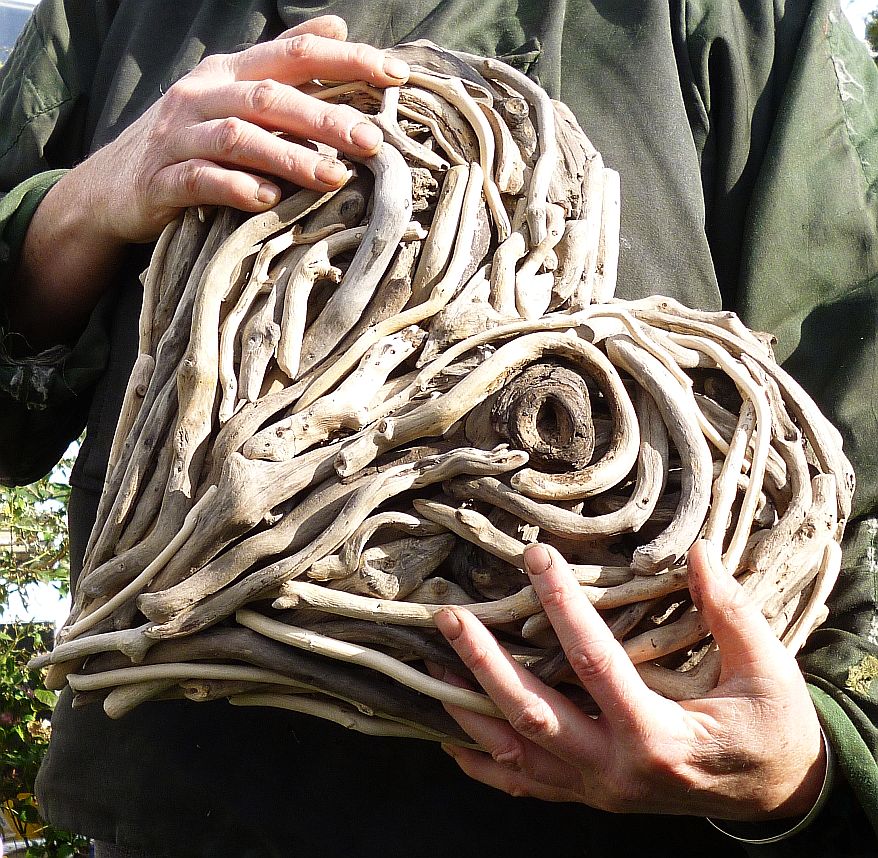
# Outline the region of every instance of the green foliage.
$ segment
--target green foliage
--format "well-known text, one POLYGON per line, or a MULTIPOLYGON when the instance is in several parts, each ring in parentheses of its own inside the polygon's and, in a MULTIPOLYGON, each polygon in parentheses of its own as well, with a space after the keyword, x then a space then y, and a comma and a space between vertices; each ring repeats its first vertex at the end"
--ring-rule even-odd
POLYGON ((874 59, 878 64, 878 9, 871 12, 867 17, 865 23, 865 31, 866 39, 871 49, 874 59))
MULTIPOLYGON (((0 811, 15 840, 26 843, 26 858, 69 858, 87 854, 87 840, 56 829, 41 822, 33 793, 36 774, 47 747, 51 730, 49 718, 57 696, 43 687, 41 673, 27 669, 27 662, 34 653, 44 651, 52 645, 52 628, 34 623, 20 623, 0 626, 0 811)), ((27 605, 27 586, 36 583, 50 584, 66 594, 69 574, 66 514, 69 487, 67 483, 70 461, 65 461, 47 478, 27 487, 0 488, 0 611, 15 594, 27 605)))

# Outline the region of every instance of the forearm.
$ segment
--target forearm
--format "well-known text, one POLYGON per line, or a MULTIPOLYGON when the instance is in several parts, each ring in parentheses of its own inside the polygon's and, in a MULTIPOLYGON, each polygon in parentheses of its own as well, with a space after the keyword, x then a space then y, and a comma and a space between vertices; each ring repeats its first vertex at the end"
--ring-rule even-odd
POLYGON ((15 285, 8 296, 7 315, 12 329, 25 337, 31 348, 40 349, 57 343, 72 342, 81 333, 92 311, 110 283, 123 255, 125 244, 102 228, 89 191, 89 168, 87 162, 63 177, 46 195, 33 216, 22 247, 15 285))

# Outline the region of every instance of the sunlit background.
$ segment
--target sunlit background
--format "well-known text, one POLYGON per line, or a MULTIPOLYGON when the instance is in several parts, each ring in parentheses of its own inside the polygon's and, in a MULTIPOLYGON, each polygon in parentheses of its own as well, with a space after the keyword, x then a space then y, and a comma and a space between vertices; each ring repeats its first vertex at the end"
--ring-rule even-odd
MULTIPOLYGON (((0 623, 31 620, 53 623, 58 628, 66 618, 68 609, 67 600, 59 600, 57 593, 50 585, 28 588, 25 606, 19 598, 13 596, 6 608, 0 615, 0 623)), ((0 63, 4 60, 13 44, 17 35, 38 0, 0 0, 0 63)), ((859 38, 864 38, 864 25, 866 17, 874 10, 878 8, 878 0, 842 0, 841 5, 859 38)))

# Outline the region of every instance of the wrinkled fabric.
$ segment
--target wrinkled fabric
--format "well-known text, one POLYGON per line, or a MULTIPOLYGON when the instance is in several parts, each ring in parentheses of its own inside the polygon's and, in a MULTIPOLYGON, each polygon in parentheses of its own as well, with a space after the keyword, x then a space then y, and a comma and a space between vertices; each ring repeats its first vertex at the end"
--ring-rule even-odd
MULTIPOLYGON (((127 846, 192 856, 492 854, 711 856, 867 856, 878 850, 871 825, 878 827, 878 632, 876 618, 876 393, 875 342, 878 271, 875 183, 878 164, 878 74, 834 3, 700 2, 537 0, 342 0, 321 4, 255 0, 90 0, 79 3, 42 2, 0 77, 0 253, 0 298, 15 286, 15 262, 46 171, 68 168, 116 136, 206 54, 240 50, 317 14, 336 13, 348 19, 352 38, 383 46, 419 37, 479 54, 515 57, 550 93, 568 102, 608 165, 621 172, 623 198, 619 296, 665 293, 695 307, 735 309, 749 326, 776 334, 778 355, 840 428, 859 480, 841 580, 831 600, 831 618, 811 639, 801 661, 842 774, 829 804, 807 833, 772 847, 746 847, 728 840, 697 818, 613 815, 578 807, 512 799, 466 779, 435 747, 416 742, 367 738, 291 713, 171 702, 145 705, 116 723, 95 707, 73 710, 66 693, 55 712, 53 741, 38 784, 41 805, 54 823, 127 846)), ((140 291, 137 275, 147 262, 147 249, 133 249, 124 270, 82 337, 50 369, 45 357, 30 356, 43 375, 21 370, 26 350, 0 358, 0 481, 22 481, 47 468, 86 419, 89 431, 74 472, 70 516, 73 567, 78 570, 101 488, 116 417, 134 356, 140 291)))

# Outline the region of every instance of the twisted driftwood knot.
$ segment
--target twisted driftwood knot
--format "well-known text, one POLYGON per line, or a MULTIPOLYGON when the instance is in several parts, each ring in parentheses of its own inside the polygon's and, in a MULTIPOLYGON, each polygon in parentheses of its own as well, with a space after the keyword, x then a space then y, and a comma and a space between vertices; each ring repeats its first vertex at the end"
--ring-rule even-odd
POLYGON ((687 590, 686 552, 699 536, 714 542, 788 648, 795 652, 825 615, 824 604, 840 568, 840 536, 849 511, 854 479, 837 433, 802 389, 775 363, 767 337, 750 332, 733 314, 695 311, 660 296, 625 302, 614 299, 619 243, 619 182, 568 111, 527 78, 502 63, 418 44, 397 48, 413 69, 407 86, 380 91, 364 83, 315 82, 311 95, 360 108, 384 133, 385 143, 338 192, 296 192, 271 211, 248 219, 230 210, 188 211, 162 234, 145 277, 139 351, 119 419, 108 474, 70 618, 53 652, 40 658, 51 686, 72 685, 79 706, 98 698, 113 718, 148 700, 169 697, 273 706, 324 717, 363 732, 467 743, 438 700, 497 716, 486 695, 433 680, 422 666, 425 660, 466 671, 435 630, 434 617, 444 604, 465 604, 500 637, 510 656, 587 706, 522 566, 524 545, 537 539, 565 553, 581 586, 651 687, 676 700, 703 695, 717 682, 718 654, 687 590))
POLYGON ((527 367, 509 380, 507 384, 498 394, 491 411, 491 419, 494 430, 512 446, 527 452, 531 463, 552 471, 568 471, 585 467, 591 460, 595 445, 595 430, 592 422, 590 397, 585 379, 574 371, 556 363, 538 362, 527 367))

